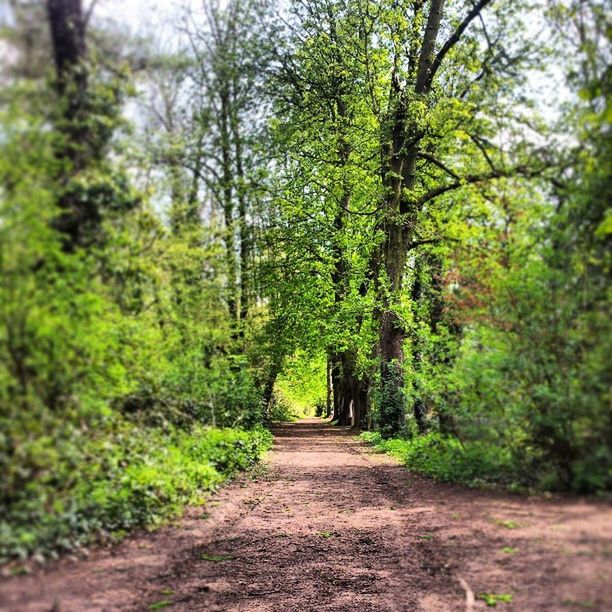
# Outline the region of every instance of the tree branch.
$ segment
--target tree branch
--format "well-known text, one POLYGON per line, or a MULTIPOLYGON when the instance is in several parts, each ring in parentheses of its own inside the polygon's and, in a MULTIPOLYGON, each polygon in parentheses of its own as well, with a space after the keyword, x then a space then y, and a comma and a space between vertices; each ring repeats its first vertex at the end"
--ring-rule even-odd
POLYGON ((518 166, 507 171, 495 170, 488 174, 478 175, 470 175, 462 178, 456 182, 434 188, 416 200, 416 204, 419 208, 429 201, 450 191, 455 190, 467 184, 474 184, 496 179, 517 176, 521 176, 525 178, 533 178, 543 173, 549 166, 531 169, 524 166, 518 166))
POLYGON ((94 10, 98 0, 91 0, 90 6, 88 8, 84 17, 84 28, 87 29, 94 10))
POLYGON ((416 94, 422 94, 428 91, 433 79, 433 71, 436 59, 432 64, 432 57, 435 46, 444 7, 445 0, 432 0, 430 6, 428 18, 418 63, 415 90, 416 94))
POLYGON ((426 89, 430 87, 437 72, 446 56, 459 40, 472 21, 479 16, 482 10, 494 0, 480 0, 466 16, 451 36, 442 47, 435 58, 428 73, 427 81, 425 85, 426 89))
POLYGON ((487 163, 493 172, 497 171, 495 167, 491 158, 486 150, 485 144, 479 138, 475 136, 470 134, 469 136, 472 141, 476 145, 483 155, 487 163))
POLYGON ((455 179, 460 180, 459 175, 455 173, 452 169, 448 168, 445 164, 436 158, 432 155, 424 152, 418 152, 417 156, 428 161, 444 171, 455 179))

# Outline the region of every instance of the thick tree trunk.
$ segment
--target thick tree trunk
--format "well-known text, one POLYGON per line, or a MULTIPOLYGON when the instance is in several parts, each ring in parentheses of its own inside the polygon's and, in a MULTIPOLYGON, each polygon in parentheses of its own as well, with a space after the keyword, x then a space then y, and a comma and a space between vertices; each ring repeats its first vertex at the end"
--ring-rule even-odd
POLYGON ((431 0, 426 28, 420 53, 417 74, 417 79, 415 87, 415 93, 420 94, 427 93, 431 85, 430 75, 434 60, 434 51, 444 8, 445 0, 431 0))
POLYGON ((325 417, 328 418, 332 415, 333 405, 333 393, 332 370, 332 366, 330 357, 328 355, 327 359, 326 378, 327 389, 326 398, 326 412, 325 417))
POLYGON ((271 367, 263 386, 262 398, 264 406, 264 410, 267 420, 270 416, 270 411, 273 399, 274 389, 275 384, 281 369, 280 365, 278 363, 274 363, 271 367))
POLYGON ((88 86, 87 69, 85 64, 86 48, 85 33, 86 29, 81 0, 47 0, 47 12, 50 29, 56 73, 56 84, 61 112, 55 125, 60 138, 56 145, 55 154, 59 162, 59 173, 57 177, 60 188, 59 207, 62 211, 53 222, 53 226, 64 235, 63 247, 65 251, 70 252, 85 244, 85 226, 91 228, 89 234, 95 234, 95 229, 101 221, 100 211, 84 202, 66 188, 72 177, 86 166, 91 156, 87 119, 87 92, 88 86))
POLYGON ((330 359, 331 378, 333 399, 333 406, 332 421, 339 421, 343 418, 344 408, 344 397, 343 393, 344 387, 342 380, 343 379, 341 359, 338 354, 332 354, 329 359, 330 359))
POLYGON ((400 319, 394 311, 388 309, 382 313, 380 335, 381 383, 380 424, 381 433, 385 436, 391 436, 397 434, 404 426, 405 412, 403 352, 404 331, 400 319))
POLYGON ((59 93, 63 96, 70 90, 71 98, 68 102, 67 112, 77 112, 79 103, 79 95, 84 92, 87 82, 87 76, 82 63, 86 55, 85 24, 81 0, 47 0, 47 12, 49 21, 59 93))
MULTIPOLYGON (((405 333, 396 309, 401 297, 404 271, 419 212, 412 197, 416 182, 416 163, 422 132, 418 126, 407 121, 408 92, 401 87, 399 75, 394 74, 391 80, 390 103, 392 107, 387 131, 381 141, 383 183, 387 191, 383 229, 385 233, 382 258, 386 279, 379 323, 381 378, 380 429, 384 436, 396 435, 405 426, 404 369, 403 345, 405 333)), ((431 0, 425 32, 419 56, 414 93, 420 95, 428 93, 431 83, 429 79, 434 59, 434 52, 441 21, 445 0, 431 0)))
POLYGON ((340 412, 337 420, 339 426, 347 426, 351 425, 351 412, 353 403, 352 390, 352 380, 344 374, 340 382, 340 412))
POLYGON ((362 427, 367 417, 369 386, 365 379, 356 374, 356 354, 352 350, 330 356, 331 377, 333 396, 333 420, 339 424, 345 426, 362 427))
POLYGON ((367 421, 369 402, 369 384, 367 380, 363 379, 357 379, 355 389, 353 394, 354 408, 354 415, 352 427, 357 430, 364 430, 368 428, 367 421))

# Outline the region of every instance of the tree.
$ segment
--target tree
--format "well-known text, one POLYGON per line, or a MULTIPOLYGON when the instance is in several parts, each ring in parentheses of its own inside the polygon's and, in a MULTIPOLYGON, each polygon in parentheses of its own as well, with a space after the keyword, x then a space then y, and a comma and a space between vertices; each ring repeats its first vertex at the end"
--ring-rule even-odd
POLYGON ((371 214, 363 211, 375 197, 376 187, 369 178, 377 169, 370 156, 371 152, 359 129, 366 118, 363 106, 363 68, 358 61, 359 41, 353 4, 313 1, 293 3, 289 16, 289 25, 282 24, 273 55, 270 83, 275 114, 278 118, 275 131, 279 183, 284 186, 279 206, 301 222, 297 237, 295 224, 287 228, 287 239, 299 242, 302 253, 298 257, 303 261, 305 252, 311 257, 306 264, 321 285, 328 287, 330 299, 321 301, 315 317, 321 318, 333 392, 333 419, 343 425, 352 424, 358 427, 364 423, 369 391, 367 357, 371 351, 359 340, 371 316, 368 302, 367 258, 371 248, 371 214))
POLYGON ((114 172, 108 164, 107 156, 113 135, 120 121, 120 104, 124 91, 123 76, 112 76, 106 79, 92 79, 90 73, 91 67, 87 52, 86 36, 88 16, 84 13, 81 0, 47 0, 47 10, 56 72, 55 79, 56 101, 52 115, 56 136, 56 152, 59 214, 53 224, 64 235, 63 248, 69 253, 80 247, 88 247, 102 240, 102 224, 106 215, 133 207, 136 203, 127 189, 125 176, 114 172))
MULTIPOLYGON (((378 257, 380 266, 379 313, 381 380, 380 420, 382 429, 388 436, 397 433, 404 425, 405 403, 404 396, 405 324, 402 320, 400 304, 409 254, 429 239, 420 235, 423 218, 433 209, 440 198, 469 185, 484 185, 503 176, 528 173, 524 167, 497 167, 483 144, 493 119, 503 113, 492 94, 504 81, 507 88, 515 76, 516 68, 529 56, 523 44, 512 57, 503 50, 512 36, 505 24, 507 17, 502 8, 492 15, 498 18, 495 35, 490 34, 483 15, 492 0, 482 0, 468 7, 446 8, 444 0, 403 3, 401 13, 393 6, 382 21, 389 28, 386 39, 389 54, 386 98, 375 102, 380 124, 380 149, 383 198, 377 223, 383 239, 378 257), (469 35, 470 25, 481 23, 481 35, 469 35), (468 75, 462 63, 468 54, 473 55, 468 75)), ((379 44, 377 39, 370 39, 369 45, 379 44)))
POLYGON ((188 14, 185 26, 194 60, 193 68, 189 74, 195 86, 192 94, 191 117, 197 128, 197 145, 188 159, 190 170, 212 197, 221 210, 225 226, 225 240, 228 308, 240 336, 244 331, 249 310, 255 297, 252 264, 254 256, 254 212, 257 174, 261 171, 261 156, 257 146, 259 135, 262 109, 259 105, 258 90, 265 58, 261 22, 265 20, 266 5, 259 3, 243 3, 231 2, 222 9, 217 3, 207 7, 203 19, 196 12, 188 14))

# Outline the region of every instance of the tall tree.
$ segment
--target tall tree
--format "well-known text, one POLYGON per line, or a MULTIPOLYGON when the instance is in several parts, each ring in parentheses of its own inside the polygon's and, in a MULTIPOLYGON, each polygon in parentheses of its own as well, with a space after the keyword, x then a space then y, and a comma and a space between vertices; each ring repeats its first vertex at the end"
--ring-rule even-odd
POLYGON ((389 28, 389 62, 387 102, 380 105, 380 136, 381 178, 384 192, 378 223, 383 236, 380 253, 380 348, 381 386, 380 417, 382 430, 389 435, 396 433, 404 426, 405 406, 404 394, 405 324, 402 320, 400 303, 405 283, 406 265, 411 250, 418 257, 418 247, 426 238, 421 235, 422 218, 434 207, 437 200, 469 185, 484 185, 493 180, 515 174, 529 174, 524 167, 497 167, 482 144, 490 119, 500 112, 500 101, 486 92, 487 85, 496 90, 500 82, 507 83, 527 54, 523 45, 511 56, 502 50, 514 35, 498 12, 492 14, 498 21, 494 37, 490 34, 483 15, 493 0, 481 0, 475 4, 461 3, 450 10, 442 0, 402 2, 403 14, 399 15, 395 3, 386 17, 389 28), (468 75, 458 61, 470 54, 473 60, 468 75), (471 37, 467 34, 474 23, 480 23, 481 32, 471 37), (469 161, 470 154, 481 163, 469 161))
POLYGON ((359 340, 361 329, 371 316, 365 299, 369 286, 366 277, 367 254, 371 249, 371 214, 368 210, 376 195, 376 187, 369 178, 377 173, 368 132, 362 133, 360 128, 368 124, 362 101, 367 92, 364 88, 364 71, 359 59, 359 32, 353 3, 310 0, 291 4, 285 35, 277 39, 271 81, 276 114, 281 118, 276 124, 279 166, 292 201, 285 208, 296 212, 295 202, 301 202, 303 209, 296 214, 314 228, 307 240, 307 252, 320 258, 311 262, 313 274, 326 274, 320 283, 329 287, 330 299, 320 303, 318 316, 325 331, 333 400, 333 418, 341 424, 361 424, 365 416, 369 387, 363 353, 359 340))
POLYGON ((254 256, 253 217, 253 197, 255 177, 261 156, 257 149, 258 132, 261 128, 262 100, 257 96, 262 67, 265 60, 261 25, 266 9, 266 4, 229 2, 225 7, 213 3, 207 6, 203 17, 193 12, 188 15, 186 26, 195 60, 191 76, 196 87, 193 98, 197 103, 192 106, 192 114, 200 138, 198 150, 191 160, 191 170, 202 181, 203 189, 209 191, 221 211, 225 226, 225 243, 227 278, 227 305, 238 332, 242 334, 250 306, 254 298, 252 261, 254 256))
MULTIPOLYGON (((86 63, 86 26, 81 0, 47 0, 47 8, 56 72, 56 83, 59 100, 62 110, 57 122, 61 138, 57 155, 63 166, 60 178, 61 183, 67 184, 71 176, 83 169, 87 157, 83 143, 86 135, 88 77, 86 63)), ((66 235, 65 248, 72 250, 83 242, 84 224, 92 222, 96 225, 100 220, 96 211, 88 211, 84 203, 73 194, 65 191, 60 200, 61 213, 56 223, 57 228, 66 235)))
POLYGON ((55 154, 57 161, 58 206, 60 210, 53 224, 62 234, 64 250, 69 252, 81 247, 87 247, 103 240, 102 222, 110 214, 127 210, 138 202, 128 188, 125 175, 117 172, 109 165, 108 155, 116 128, 121 122, 121 103, 124 92, 124 77, 115 69, 105 74, 99 69, 95 70, 95 79, 91 73, 91 63, 87 53, 86 33, 91 10, 85 15, 81 0, 47 0, 47 12, 56 72, 55 79, 56 101, 51 113, 55 129, 55 154))

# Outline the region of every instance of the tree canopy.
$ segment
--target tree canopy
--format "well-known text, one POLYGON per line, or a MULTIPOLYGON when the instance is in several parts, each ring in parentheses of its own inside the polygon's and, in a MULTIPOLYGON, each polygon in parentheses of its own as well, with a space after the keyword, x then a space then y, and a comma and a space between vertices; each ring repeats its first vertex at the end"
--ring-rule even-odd
POLYGON ((611 488, 612 416, 610 409, 610 118, 610 16, 604 1, 311 0, 183 3, 166 45, 152 32, 129 34, 80 0, 15 1, 8 4, 0 43, 11 60, 2 68, 0 102, 0 452, 3 530, 14 535, 0 556, 25 555, 42 547, 70 546, 65 517, 31 537, 21 527, 47 514, 79 513, 90 492, 84 487, 68 501, 50 490, 72 490, 81 462, 91 478, 130 456, 138 463, 155 446, 185 450, 202 427, 256 429, 297 411, 316 411, 336 423, 414 444, 419 469, 453 480, 589 492, 611 488))

